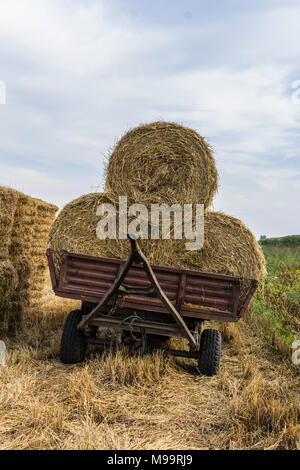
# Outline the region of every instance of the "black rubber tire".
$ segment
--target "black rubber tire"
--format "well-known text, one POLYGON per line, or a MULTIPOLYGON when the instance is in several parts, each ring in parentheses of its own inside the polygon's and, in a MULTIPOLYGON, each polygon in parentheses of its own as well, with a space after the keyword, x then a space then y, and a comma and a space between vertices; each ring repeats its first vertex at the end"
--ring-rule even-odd
POLYGON ((207 376, 212 376, 217 374, 219 369, 220 364, 221 352, 222 339, 221 334, 219 331, 211 329, 207 329, 203 331, 201 336, 199 356, 198 363, 198 368, 200 373, 207 376))
POLYGON ((81 320, 82 316, 82 312, 79 310, 75 310, 70 312, 68 316, 64 326, 61 340, 60 355, 61 362, 65 364, 73 364, 82 362, 84 360, 87 344, 84 336, 81 331, 77 330, 77 326, 81 320))

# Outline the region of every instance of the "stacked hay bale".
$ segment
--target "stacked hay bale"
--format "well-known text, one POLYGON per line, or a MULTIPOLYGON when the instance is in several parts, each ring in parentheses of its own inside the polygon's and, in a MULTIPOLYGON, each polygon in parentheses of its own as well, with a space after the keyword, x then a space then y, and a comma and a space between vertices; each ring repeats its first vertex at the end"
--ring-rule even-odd
MULTIPOLYGON (((119 195, 127 196, 129 205, 136 203, 142 203, 148 207, 153 203, 195 203, 204 204, 205 208, 209 207, 216 192, 218 184, 218 175, 211 149, 202 137, 193 130, 174 123, 162 122, 156 122, 136 128, 127 133, 119 142, 112 153, 106 172, 106 194, 90 194, 76 200, 66 206, 58 217, 51 231, 50 238, 50 246, 58 252, 55 265, 59 268, 62 250, 121 258, 127 257, 129 243, 125 240, 109 240, 102 242, 96 237, 96 227, 99 220, 96 216, 96 210, 103 197, 108 202, 114 203, 118 210, 119 195)), ((151 263, 160 262, 164 259, 159 253, 165 254, 165 250, 158 240, 140 240, 141 246, 151 263)))
POLYGON ((16 270, 10 260, 9 251, 11 240, 11 235, 17 202, 17 192, 12 189, 4 187, 0 187, 0 331, 6 331, 8 328, 10 302, 18 283, 18 278, 16 270))
POLYGON ((36 222, 36 207, 33 199, 23 194, 18 192, 17 202, 11 236, 10 249, 9 247, 10 258, 17 272, 18 278, 18 286, 15 290, 10 303, 10 329, 14 329, 22 323, 25 309, 29 304, 29 290, 30 286, 29 279, 32 268, 29 255, 33 238, 34 226, 36 222))
MULTIPOLYGON (((63 251, 67 251, 75 253, 88 254, 96 256, 112 257, 122 259, 126 258, 129 254, 130 248, 128 240, 110 239, 102 240, 98 237, 96 232, 98 223, 107 215, 100 217, 96 215, 97 209, 101 204, 112 204, 116 209, 116 233, 118 234, 119 225, 118 221, 119 213, 118 205, 114 203, 112 196, 108 193, 91 193, 80 197, 65 206, 59 214, 53 224, 50 231, 49 242, 50 247, 54 250, 54 260, 56 276, 58 280, 62 259, 63 251)), ((166 264, 171 262, 168 257, 163 245, 159 240, 139 240, 140 246, 152 264, 158 264, 162 262, 166 264)))
POLYGON ((42 297, 45 280, 45 276, 48 264, 47 263, 47 259, 45 254, 48 246, 49 231, 58 209, 56 206, 37 199, 35 200, 36 210, 36 220, 33 231, 33 237, 29 253, 32 268, 29 283, 30 281, 29 298, 29 304, 30 308, 35 308, 40 306, 40 302, 42 297))
MULTIPOLYGON (((211 148, 197 132, 174 123, 157 122, 147 125, 140 126, 128 132, 118 143, 112 153, 107 168, 106 186, 115 202, 121 194, 127 195, 130 203, 139 202, 148 206, 152 203, 185 204, 204 204, 205 212, 205 226, 204 247, 199 251, 185 251, 186 240, 168 240, 146 243, 150 260, 165 265, 228 274, 244 278, 262 280, 266 275, 265 261, 262 251, 253 234, 240 220, 222 213, 210 212, 209 209, 218 187, 218 176, 211 148)), ((112 250, 115 256, 123 258, 127 256, 129 248, 127 241, 116 244, 112 241, 107 241, 110 247, 116 246, 112 250)))
POLYGON ((193 130, 175 123, 161 122, 156 122, 140 126, 130 131, 122 137, 112 152, 106 171, 106 189, 118 200, 119 195, 126 195, 130 204, 137 202, 146 205, 163 202, 170 205, 177 203, 185 204, 192 203, 204 204, 206 209, 210 206, 218 187, 218 175, 212 150, 203 137, 193 130))
POLYGON ((45 254, 47 247, 49 230, 55 215, 57 207, 9 188, 0 188, 0 238, 1 244, 0 258, 1 279, 0 290, 0 308, 1 330, 6 332, 14 330, 21 326, 26 308, 30 308, 42 298, 46 266, 46 258, 45 254))
MULTIPOLYGON (((77 252, 102 256, 109 256, 123 259, 127 257, 129 252, 129 243, 125 240, 107 240, 103 242, 97 238, 96 229, 99 219, 96 215, 96 208, 102 200, 113 202, 118 209, 119 196, 127 196, 129 204, 140 203, 149 208, 151 204, 203 204, 205 209, 205 232, 203 249, 196 251, 186 251, 185 246, 186 240, 140 240, 141 247, 152 264, 171 266, 233 275, 241 278, 262 280, 266 273, 265 260, 261 249, 253 234, 241 221, 220 212, 210 212, 209 209, 218 187, 218 176, 211 148, 197 132, 174 123, 158 122, 140 126, 128 132, 116 145, 110 157, 106 171, 106 196, 98 193, 84 196, 69 204, 58 217, 51 231, 50 246, 60 252, 64 249, 77 252), (73 225, 77 216, 76 229, 73 225), (72 225, 67 221, 72 220, 72 225)), ((244 299, 249 287, 249 281, 242 281, 242 296, 244 299)), ((58 275, 60 260, 59 255, 56 263, 58 275)))

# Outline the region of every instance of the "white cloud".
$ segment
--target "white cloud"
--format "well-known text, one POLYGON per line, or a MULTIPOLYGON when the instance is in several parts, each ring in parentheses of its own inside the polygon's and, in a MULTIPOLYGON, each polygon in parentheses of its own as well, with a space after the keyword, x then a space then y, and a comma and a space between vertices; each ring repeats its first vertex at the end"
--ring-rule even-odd
POLYGON ((44 171, 40 171, 21 167, 17 168, 9 166, 0 165, 1 183, 25 193, 37 198, 41 198, 41 196, 46 200, 61 207, 69 201, 78 197, 82 194, 86 194, 90 192, 94 192, 102 189, 96 180, 92 176, 87 178, 86 175, 81 175, 76 181, 69 179, 63 174, 58 174, 53 176, 44 171))
POLYGON ((129 128, 143 122, 159 119, 178 121, 197 129, 214 145, 216 157, 222 179, 216 206, 250 219, 252 223, 273 230, 274 224, 260 206, 256 214, 249 202, 265 201, 263 207, 274 207, 286 217, 289 212, 283 210, 282 201, 295 209, 299 184, 299 139, 300 105, 293 104, 291 82, 300 78, 298 61, 300 50, 299 35, 300 8, 290 1, 288 6, 241 14, 238 20, 195 23, 173 24, 154 24, 141 17, 131 17, 120 2, 55 0, 0 1, 0 78, 7 83, 7 104, 0 108, 0 184, 12 184, 29 193, 61 204, 97 186, 101 181, 104 156, 115 140, 129 128))

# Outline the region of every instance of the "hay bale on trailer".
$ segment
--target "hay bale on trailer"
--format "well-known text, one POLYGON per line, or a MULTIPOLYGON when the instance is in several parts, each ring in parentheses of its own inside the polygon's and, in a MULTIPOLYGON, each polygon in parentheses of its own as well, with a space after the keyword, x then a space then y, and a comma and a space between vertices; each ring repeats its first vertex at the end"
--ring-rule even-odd
MULTIPOLYGON (((261 282, 266 276, 266 262, 260 245, 251 231, 238 219, 220 212, 206 212, 204 218, 204 244, 201 250, 186 251, 185 244, 189 241, 185 237, 176 241, 172 237, 168 240, 139 240, 139 244, 149 260, 151 264, 201 271, 209 273, 227 274, 244 279, 241 283, 241 302, 243 302, 249 291, 251 284, 248 280, 255 279, 261 282)), ((130 252, 127 240, 107 240, 107 245, 110 256, 120 259, 126 259, 130 252)))
MULTIPOLYGON (((264 255, 260 245, 251 231, 238 219, 220 212, 206 212, 204 222, 204 244, 202 250, 186 251, 184 247, 185 240, 170 240, 169 249, 174 262, 174 266, 211 273, 219 273, 232 275, 244 279, 255 279, 259 281, 263 280, 266 276, 266 263, 264 255)), ((241 301, 243 301, 250 288, 250 283, 246 281, 242 281, 241 301)))
MULTIPOLYGON (((109 203, 115 205, 116 209, 116 234, 118 235, 119 228, 118 217, 119 213, 118 206, 114 204, 110 196, 106 193, 91 193, 80 197, 71 202, 64 207, 54 222, 50 230, 49 245, 55 252, 54 259, 56 275, 58 277, 62 261, 62 256, 64 250, 69 252, 122 259, 125 259, 128 255, 130 248, 127 240, 112 239, 101 240, 97 235, 96 231, 97 225, 101 219, 96 213, 98 206, 103 203, 109 203)), ((140 246, 152 264, 159 264, 165 260, 166 256, 164 244, 159 240, 139 240, 140 246)))
POLYGON ((99 193, 91 193, 80 197, 72 201, 63 208, 52 225, 49 237, 49 246, 56 251, 55 256, 55 261, 56 275, 58 276, 61 265, 63 250, 71 252, 101 256, 108 256, 106 245, 105 241, 98 238, 96 232, 97 225, 100 219, 96 214, 98 206, 103 203, 111 203, 111 200, 107 194, 99 193))
MULTIPOLYGON (((186 251, 185 247, 186 239, 178 240, 171 239, 167 240, 139 240, 139 244, 151 263, 164 266, 197 270, 206 272, 233 275, 241 278, 262 280, 266 274, 266 268, 265 259, 260 246, 252 233, 241 221, 220 212, 206 212, 205 217, 205 233, 203 250, 195 251, 186 251)), ((110 202, 110 198, 106 195, 99 193, 93 193, 81 197, 73 201, 64 208, 52 226, 50 234, 50 247, 57 251, 55 260, 57 277, 60 270, 62 250, 71 252, 123 259, 127 258, 130 250, 128 240, 101 240, 97 237, 96 228, 100 218, 96 216, 96 209, 102 202, 110 202)), ((243 299, 249 288, 250 283, 243 282, 243 299)))
POLYGON ((194 251, 188 252, 187 256, 191 265, 199 266, 199 263, 206 270, 210 272, 222 272, 242 278, 261 280, 265 278, 266 274, 266 262, 260 245, 257 241, 253 233, 244 225, 242 221, 236 218, 225 214, 221 212, 208 212, 205 217, 205 240, 203 248, 200 253, 194 251))
POLYGON ((130 203, 136 202, 146 204, 163 202, 168 204, 179 203, 185 204, 190 203, 205 204, 205 209, 209 207, 217 190, 218 184, 218 175, 212 151, 206 140, 193 130, 175 123, 163 122, 155 122, 147 125, 142 125, 131 130, 121 138, 115 147, 110 157, 106 170, 106 189, 113 194, 116 200, 120 195, 127 196, 130 203))

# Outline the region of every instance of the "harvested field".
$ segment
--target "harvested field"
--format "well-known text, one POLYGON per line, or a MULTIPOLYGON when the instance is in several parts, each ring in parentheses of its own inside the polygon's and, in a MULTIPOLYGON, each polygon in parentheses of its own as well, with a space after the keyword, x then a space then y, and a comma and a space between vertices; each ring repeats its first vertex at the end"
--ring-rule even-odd
POLYGON ((300 410, 299 395, 300 377, 292 367, 290 359, 284 359, 266 345, 263 338, 253 336, 246 324, 222 326, 224 344, 220 374, 212 378, 197 375, 194 361, 166 358, 154 352, 142 358, 118 352, 116 356, 98 353, 91 350, 85 363, 73 366, 62 365, 59 361, 59 343, 62 326, 67 312, 77 307, 78 303, 57 298, 47 289, 40 311, 28 318, 22 334, 16 339, 7 339, 8 353, 8 366, 0 369, 0 449, 128 449, 300 449, 300 410))

